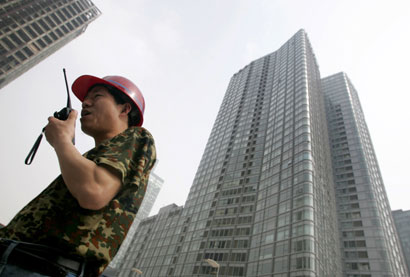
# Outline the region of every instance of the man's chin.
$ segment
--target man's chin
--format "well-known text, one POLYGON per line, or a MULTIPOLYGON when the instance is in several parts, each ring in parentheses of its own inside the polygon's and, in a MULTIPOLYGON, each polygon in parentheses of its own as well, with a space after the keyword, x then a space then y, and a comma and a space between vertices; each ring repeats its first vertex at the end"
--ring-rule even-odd
POLYGON ((86 134, 90 136, 92 136, 93 132, 93 129, 91 128, 85 124, 81 124, 81 130, 86 134))

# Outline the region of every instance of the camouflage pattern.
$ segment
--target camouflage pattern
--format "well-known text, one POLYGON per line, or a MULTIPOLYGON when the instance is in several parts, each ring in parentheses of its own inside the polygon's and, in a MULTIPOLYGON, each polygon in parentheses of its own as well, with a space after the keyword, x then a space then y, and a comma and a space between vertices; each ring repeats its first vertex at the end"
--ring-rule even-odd
POLYGON ((116 254, 129 229, 140 206, 145 193, 150 171, 155 163, 156 153, 153 138, 148 131, 140 127, 132 127, 84 154, 85 157, 100 165, 110 166, 121 174, 122 186, 118 193, 107 206, 97 211, 89 210, 81 208, 76 200, 68 191, 61 175, 56 178, 46 189, 19 212, 5 228, 0 229, 0 237, 27 242, 42 244, 57 248, 70 255, 80 256, 92 264, 93 271, 89 275, 94 276, 100 274, 116 254))

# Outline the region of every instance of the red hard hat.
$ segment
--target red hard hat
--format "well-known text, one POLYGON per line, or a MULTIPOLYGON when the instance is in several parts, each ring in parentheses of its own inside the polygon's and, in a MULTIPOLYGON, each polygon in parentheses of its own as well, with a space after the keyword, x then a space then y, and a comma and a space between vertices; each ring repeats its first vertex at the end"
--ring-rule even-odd
POLYGON ((72 85, 72 91, 82 103, 84 99, 90 88, 97 84, 108 85, 114 87, 125 94, 136 106, 139 112, 139 117, 140 119, 136 126, 142 126, 143 122, 143 116, 145 108, 145 102, 142 94, 136 85, 132 82, 126 78, 119 76, 107 76, 102 79, 94 76, 88 75, 82 75, 76 79, 72 85))

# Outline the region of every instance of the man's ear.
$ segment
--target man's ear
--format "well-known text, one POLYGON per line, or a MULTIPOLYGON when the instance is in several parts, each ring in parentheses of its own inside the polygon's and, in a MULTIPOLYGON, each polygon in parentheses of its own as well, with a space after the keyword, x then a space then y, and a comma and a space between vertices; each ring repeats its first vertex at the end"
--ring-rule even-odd
POLYGON ((123 107, 121 113, 123 113, 127 114, 127 115, 131 112, 132 108, 130 103, 126 103, 122 105, 124 106, 123 107))

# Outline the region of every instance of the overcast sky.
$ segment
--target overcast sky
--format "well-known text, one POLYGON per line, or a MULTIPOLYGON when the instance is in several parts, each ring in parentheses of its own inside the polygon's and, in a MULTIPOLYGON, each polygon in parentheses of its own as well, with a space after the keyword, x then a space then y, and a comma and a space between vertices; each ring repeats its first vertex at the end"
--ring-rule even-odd
MULTIPOLYGON (((155 137, 159 162, 155 171, 165 182, 151 214, 155 214, 163 206, 173 203, 183 206, 231 76, 252 61, 276 50, 302 27, 307 32, 318 61, 322 77, 342 71, 347 73, 359 94, 392 209, 410 210, 410 182, 408 176, 410 151, 408 146, 410 111, 409 105, 410 53, 410 1, 346 0, 342 1, 208 0, 139 1, 133 0, 92 0, 102 13, 83 34, 0 91, 0 115, 2 128, 0 142, 1 185, 0 190, 0 223, 6 224, 22 207, 44 189, 59 173, 57 159, 53 150, 44 138, 32 165, 24 166, 24 160, 41 130, 47 124, 47 117, 67 104, 62 68, 66 68, 70 85, 80 75, 89 74, 101 77, 108 75, 123 75, 134 81, 143 92, 146 101, 145 126, 155 137)), ((75 143, 82 153, 93 147, 93 140, 83 134, 78 127, 75 143)), ((78 111, 81 107, 79 101, 73 98, 73 105, 78 111)))

